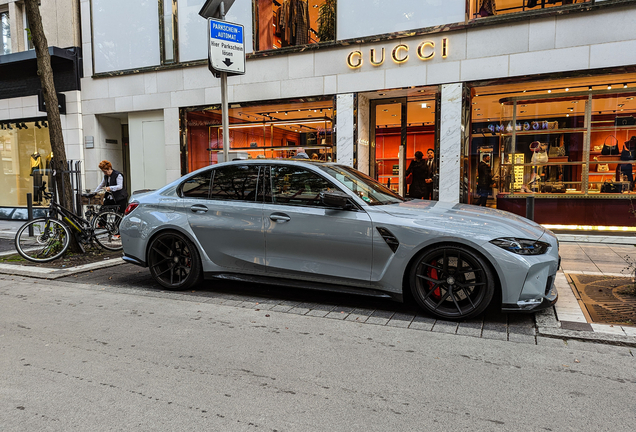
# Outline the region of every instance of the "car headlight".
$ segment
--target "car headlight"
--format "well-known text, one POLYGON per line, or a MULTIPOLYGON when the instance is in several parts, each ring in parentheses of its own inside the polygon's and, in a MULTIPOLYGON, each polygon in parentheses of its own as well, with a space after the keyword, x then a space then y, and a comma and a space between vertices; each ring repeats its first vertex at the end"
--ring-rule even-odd
POLYGON ((515 238, 500 238, 489 241, 493 244, 515 254, 526 255, 540 255, 546 253, 550 245, 547 243, 535 240, 515 238))

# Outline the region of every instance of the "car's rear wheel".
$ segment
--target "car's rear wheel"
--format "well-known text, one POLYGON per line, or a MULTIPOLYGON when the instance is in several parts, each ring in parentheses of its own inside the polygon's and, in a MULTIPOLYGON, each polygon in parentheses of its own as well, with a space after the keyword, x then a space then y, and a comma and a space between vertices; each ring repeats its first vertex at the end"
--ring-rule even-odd
POLYGON ((418 256, 411 269, 410 280, 410 286, 412 294, 417 303, 427 312, 439 318, 452 320, 467 319, 479 315, 487 308, 493 297, 495 284, 492 272, 484 259, 466 247, 455 245, 445 245, 425 251, 418 256))
POLYGON ((201 267, 201 263, 197 249, 186 237, 181 234, 174 232, 167 232, 159 235, 152 240, 148 254, 148 265, 152 276, 159 284, 168 289, 173 290, 183 290, 191 287, 200 282, 202 274, 201 267))

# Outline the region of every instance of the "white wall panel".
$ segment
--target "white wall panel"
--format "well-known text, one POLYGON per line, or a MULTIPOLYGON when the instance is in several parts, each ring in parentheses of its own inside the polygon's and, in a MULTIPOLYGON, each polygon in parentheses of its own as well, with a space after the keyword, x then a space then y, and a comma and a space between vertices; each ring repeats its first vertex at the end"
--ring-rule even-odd
POLYGON ((336 36, 338 40, 342 40, 407 30, 411 30, 445 24, 464 22, 465 16, 466 0, 402 0, 390 2, 383 0, 337 0, 337 31, 336 36))
POLYGON ((160 65, 159 26, 159 13, 156 1, 104 0, 93 0, 92 5, 93 40, 95 73, 130 69, 149 66, 160 65))

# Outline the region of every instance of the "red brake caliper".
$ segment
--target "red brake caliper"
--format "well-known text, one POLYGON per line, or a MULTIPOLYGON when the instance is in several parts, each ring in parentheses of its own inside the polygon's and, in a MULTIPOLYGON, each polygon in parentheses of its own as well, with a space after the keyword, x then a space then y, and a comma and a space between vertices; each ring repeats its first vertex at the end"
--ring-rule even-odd
MULTIPOLYGON (((431 297, 433 297, 437 299, 441 298, 441 291, 439 287, 435 288, 433 287, 436 285, 432 282, 428 281, 429 289, 430 290, 434 288, 434 291, 431 297)), ((438 272, 436 268, 429 267, 429 277, 436 280, 438 279, 438 272)), ((437 261, 433 261, 430 265, 434 267, 437 266, 437 261)))

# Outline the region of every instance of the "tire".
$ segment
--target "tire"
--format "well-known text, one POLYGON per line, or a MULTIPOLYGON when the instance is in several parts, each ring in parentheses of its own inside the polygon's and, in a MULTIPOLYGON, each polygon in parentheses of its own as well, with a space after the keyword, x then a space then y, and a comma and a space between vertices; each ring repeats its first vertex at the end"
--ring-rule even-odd
POLYGON ((23 225, 16 234, 15 241, 15 245, 16 249, 21 256, 30 261, 42 263, 52 261, 62 256, 67 249, 70 243, 70 233, 67 227, 58 220, 54 219, 39 218, 31 221, 23 225), (29 227, 33 227, 33 236, 29 236, 29 227))
POLYGON ((151 274, 155 281, 165 288, 172 290, 185 290, 195 285, 200 282, 202 276, 201 263, 198 252, 195 246, 184 235, 174 232, 168 232, 159 235, 152 240, 149 248, 147 261, 151 274))
POLYGON ((103 248, 110 251, 117 251, 123 248, 122 242, 119 231, 119 226, 123 217, 121 214, 113 212, 104 212, 96 215, 92 221, 93 234, 96 242, 103 248))
POLYGON ((420 254, 411 269, 410 280, 410 286, 412 294, 418 305, 430 314, 442 319, 453 320, 460 320, 472 318, 482 313, 489 305, 493 297, 495 284, 493 274, 485 260, 464 246, 444 245, 437 248, 425 251, 420 254))

